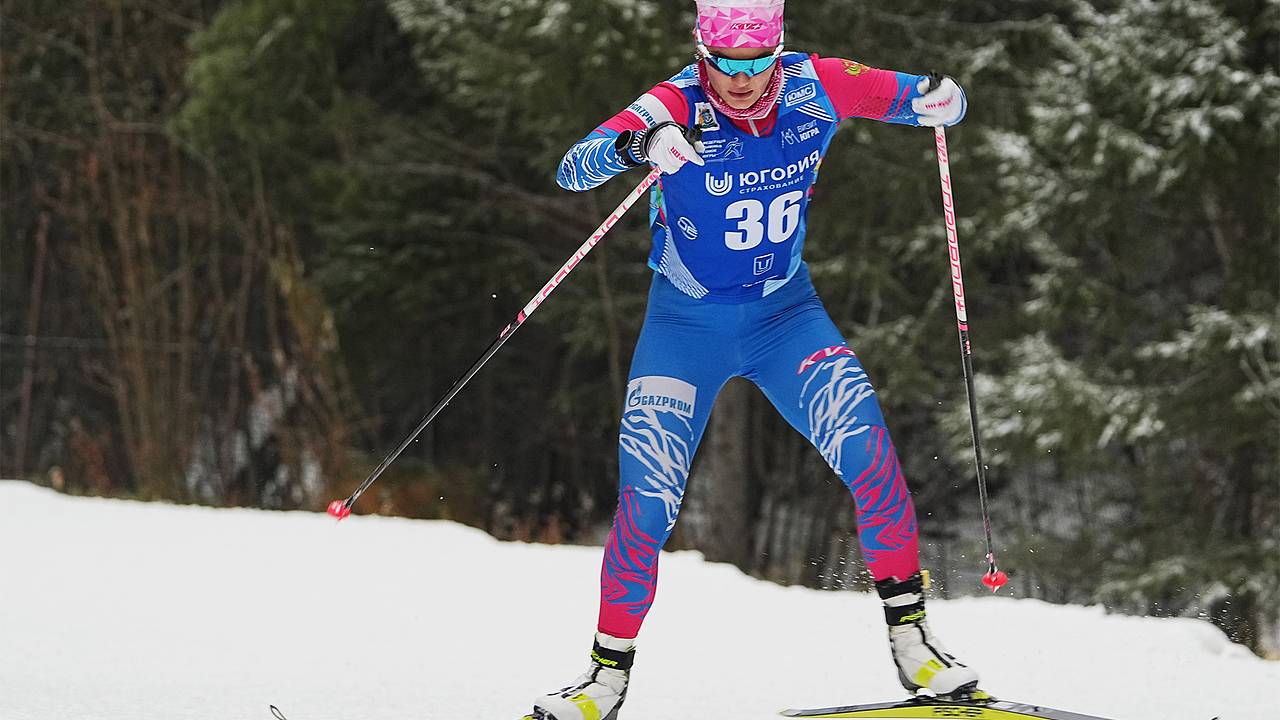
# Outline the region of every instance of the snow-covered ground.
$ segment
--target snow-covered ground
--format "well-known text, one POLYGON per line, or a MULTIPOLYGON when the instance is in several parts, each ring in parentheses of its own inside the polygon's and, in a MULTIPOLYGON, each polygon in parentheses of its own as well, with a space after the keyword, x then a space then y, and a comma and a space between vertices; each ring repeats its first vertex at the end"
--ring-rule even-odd
MULTIPOLYGON (((0 720, 271 720, 270 703, 292 720, 516 719, 537 694, 566 683, 583 670, 595 621, 599 549, 500 543, 479 531, 448 522, 355 516, 339 524, 322 514, 228 510, 67 497, 22 482, 0 483, 0 720)), ((746 577, 730 566, 706 563, 694 552, 664 555, 662 587, 642 635, 624 720, 764 720, 780 707, 874 702, 902 697, 887 651, 878 601, 869 595, 784 588, 746 577)), ((931 603, 930 613, 942 638, 983 673, 984 685, 996 695, 1125 720, 1277 720, 1280 664, 1256 659, 1204 621, 1107 616, 1102 610, 996 597, 931 603)))

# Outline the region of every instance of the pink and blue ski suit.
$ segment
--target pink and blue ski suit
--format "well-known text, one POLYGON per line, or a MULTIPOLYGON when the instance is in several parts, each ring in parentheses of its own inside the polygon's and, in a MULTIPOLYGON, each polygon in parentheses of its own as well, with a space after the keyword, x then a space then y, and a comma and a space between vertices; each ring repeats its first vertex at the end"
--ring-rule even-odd
POLYGON ((652 89, 569 149, 557 172, 559 185, 573 191, 589 190, 632 167, 614 146, 617 136, 668 121, 701 128, 703 167, 692 163, 660 178, 651 193, 652 250, 648 263, 655 271, 644 325, 633 357, 620 428, 620 498, 603 561, 599 630, 615 637, 635 638, 655 595, 659 553, 676 522, 692 460, 718 392, 729 378, 740 375, 756 384, 791 425, 808 438, 854 495, 861 548, 874 579, 906 578, 919 570, 917 528, 911 498, 872 386, 859 361, 829 317, 811 282, 802 256, 809 196, 821 163, 840 120, 857 117, 918 126, 911 104, 923 76, 875 69, 847 60, 784 52, 779 61, 785 82, 772 112, 760 121, 735 121, 716 111, 702 90, 694 64, 652 89))

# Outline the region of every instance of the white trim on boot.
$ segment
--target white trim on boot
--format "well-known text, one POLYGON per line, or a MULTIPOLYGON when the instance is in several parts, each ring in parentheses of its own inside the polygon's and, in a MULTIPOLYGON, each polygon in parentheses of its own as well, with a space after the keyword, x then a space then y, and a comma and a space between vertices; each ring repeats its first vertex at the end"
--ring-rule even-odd
POLYGON ((976 687, 978 680, 978 672, 964 664, 946 650, 932 633, 925 620, 889 628, 890 645, 894 661, 898 668, 900 681, 906 689, 913 692, 925 688, 938 695, 950 695, 966 687, 976 687))

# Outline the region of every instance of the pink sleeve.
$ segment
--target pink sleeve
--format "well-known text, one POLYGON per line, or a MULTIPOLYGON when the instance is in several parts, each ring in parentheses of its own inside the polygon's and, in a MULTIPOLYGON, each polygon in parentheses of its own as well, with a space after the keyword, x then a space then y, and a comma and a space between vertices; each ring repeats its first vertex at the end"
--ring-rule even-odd
POLYGON ((683 125, 688 122, 689 110, 686 97, 677 87, 664 81, 640 97, 627 108, 601 124, 597 131, 611 131, 614 135, 626 130, 637 131, 667 121, 674 121, 683 125))
POLYGON ((813 55, 812 59, 819 81, 832 101, 840 120, 855 117, 883 120, 898 115, 911 95, 910 88, 900 81, 900 73, 872 68, 854 61, 838 58, 823 58, 813 55))

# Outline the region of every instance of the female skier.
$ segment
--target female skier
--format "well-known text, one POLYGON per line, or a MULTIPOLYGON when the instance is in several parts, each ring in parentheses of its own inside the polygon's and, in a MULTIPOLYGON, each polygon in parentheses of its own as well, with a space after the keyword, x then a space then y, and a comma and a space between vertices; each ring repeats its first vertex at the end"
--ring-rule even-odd
POLYGON ((953 79, 879 70, 848 60, 783 51, 783 0, 697 0, 696 61, 643 95, 570 148, 559 167, 558 183, 567 190, 586 191, 631 168, 652 164, 664 171, 651 194, 653 278, 645 321, 633 357, 620 430, 620 499, 604 554, 598 628, 588 671, 569 686, 536 700, 532 717, 541 720, 613 720, 625 700, 637 634, 655 595, 659 554, 677 519, 691 462, 719 390, 731 376, 753 381, 794 428, 808 437, 854 496, 861 548, 884 605, 891 653, 901 682, 910 692, 925 688, 941 696, 975 689, 978 674, 945 650, 926 623, 913 504, 874 391, 861 364, 827 314, 801 258, 809 197, 819 166, 840 121, 855 117, 916 126, 954 125, 964 117, 967 99, 953 79))

